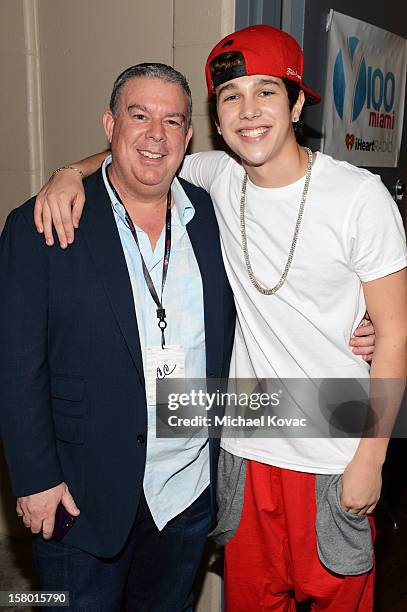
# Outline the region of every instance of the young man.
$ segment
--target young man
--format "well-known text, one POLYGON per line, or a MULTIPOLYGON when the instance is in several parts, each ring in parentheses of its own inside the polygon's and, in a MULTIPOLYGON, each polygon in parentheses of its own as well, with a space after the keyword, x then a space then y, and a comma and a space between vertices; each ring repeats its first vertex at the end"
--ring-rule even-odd
MULTIPOLYGON (((378 338, 371 368, 371 377, 405 379, 407 348, 407 318, 406 246, 400 216, 381 180, 372 174, 319 153, 313 154, 297 144, 293 127, 305 102, 317 102, 320 98, 302 84, 303 55, 293 37, 268 26, 254 26, 227 36, 212 50, 206 65, 208 92, 215 107, 218 129, 241 162, 222 152, 196 154, 185 159, 181 175, 210 191, 214 202, 221 234, 225 266, 234 293, 238 316, 231 368, 231 377, 280 378, 366 378, 369 374, 368 365, 348 350, 348 339, 368 307, 378 338)), ((260 609, 295 610, 295 600, 313 599, 314 610, 372 610, 373 574, 367 548, 371 542, 368 519, 380 496, 382 470, 388 439, 264 439, 236 437, 222 440, 225 456, 247 461, 243 508, 238 529, 226 547, 226 598, 228 610, 235 612, 260 609), (342 540, 332 540, 332 532, 316 531, 316 490, 323 515, 333 498, 341 501, 332 509, 344 524, 338 534, 354 544, 350 561, 342 540), (339 551, 332 563, 325 545, 334 541, 339 551)), ((48 202, 59 199, 64 188, 51 184, 48 202)), ((69 228, 67 210, 61 215, 53 206, 54 219, 69 228)), ((80 204, 74 207, 76 222, 80 204)))

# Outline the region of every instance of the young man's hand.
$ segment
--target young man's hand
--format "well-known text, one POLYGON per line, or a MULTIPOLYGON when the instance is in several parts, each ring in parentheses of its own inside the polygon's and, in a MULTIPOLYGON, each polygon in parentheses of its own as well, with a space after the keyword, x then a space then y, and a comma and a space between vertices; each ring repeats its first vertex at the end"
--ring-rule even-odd
POLYGON ((342 476, 342 486, 341 505, 349 512, 353 514, 363 515, 372 513, 380 497, 382 482, 382 462, 374 462, 374 457, 368 460, 356 457, 348 464, 342 476))
POLYGON ((61 247, 65 248, 74 241, 74 229, 79 227, 79 222, 82 214, 85 201, 85 195, 81 177, 86 177, 97 171, 111 150, 105 150, 90 156, 71 165, 60 168, 42 188, 37 196, 34 211, 34 220, 38 231, 45 234, 46 243, 50 246, 54 244, 52 229, 54 225, 61 247))
POLYGON ((52 246, 54 242, 52 230, 53 224, 57 233, 61 248, 65 248, 74 241, 74 228, 78 228, 80 218, 82 214, 85 198, 84 190, 80 173, 68 168, 59 172, 50 181, 44 185, 38 194, 36 199, 34 211, 34 219, 37 230, 44 234, 47 245, 52 246))
POLYGON ((76 505, 74 500, 65 482, 63 482, 58 485, 50 489, 35 494, 17 498, 16 512, 22 519, 25 526, 30 529, 32 533, 37 534, 42 532, 44 539, 50 539, 54 530, 55 514, 58 504, 61 502, 67 511, 74 516, 78 516, 80 512, 76 505))

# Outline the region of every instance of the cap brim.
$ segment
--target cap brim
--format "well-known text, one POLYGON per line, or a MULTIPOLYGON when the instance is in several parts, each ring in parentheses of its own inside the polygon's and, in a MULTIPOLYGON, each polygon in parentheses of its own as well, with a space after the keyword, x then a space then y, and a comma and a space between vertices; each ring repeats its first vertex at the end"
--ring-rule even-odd
POLYGON ((313 105, 319 103, 321 100, 321 96, 311 90, 302 83, 300 88, 304 91, 305 97, 305 104, 308 105, 313 105))

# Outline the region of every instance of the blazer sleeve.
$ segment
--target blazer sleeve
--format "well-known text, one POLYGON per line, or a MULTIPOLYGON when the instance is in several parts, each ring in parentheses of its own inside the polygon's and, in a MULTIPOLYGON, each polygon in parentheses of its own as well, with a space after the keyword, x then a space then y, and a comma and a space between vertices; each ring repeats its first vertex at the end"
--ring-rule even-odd
POLYGON ((48 258, 33 225, 28 218, 32 219, 32 206, 25 205, 10 214, 0 239, 0 430, 7 462, 9 467, 13 491, 16 496, 24 496, 48 489, 64 481, 57 453, 51 406, 49 374, 47 357, 48 281, 48 258))

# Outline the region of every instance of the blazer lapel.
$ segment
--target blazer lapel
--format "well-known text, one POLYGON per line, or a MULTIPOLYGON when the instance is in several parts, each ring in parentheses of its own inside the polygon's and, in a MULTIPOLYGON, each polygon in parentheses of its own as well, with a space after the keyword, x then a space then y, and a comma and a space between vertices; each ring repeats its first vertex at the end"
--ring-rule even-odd
MULTIPOLYGON (((223 300, 221 272, 222 265, 217 228, 215 220, 211 221, 207 215, 200 215, 200 207, 196 205, 194 217, 186 226, 200 271, 203 285, 206 356, 207 377, 219 377, 222 369, 224 332, 223 327, 223 300)), ((204 206, 209 206, 205 201, 204 206)))
POLYGON ((81 230, 94 260, 95 265, 101 277, 113 311, 141 380, 144 385, 144 376, 140 342, 132 290, 126 262, 108 194, 104 185, 101 170, 98 173, 89 178, 86 184, 86 200, 85 213, 81 222, 81 230))

